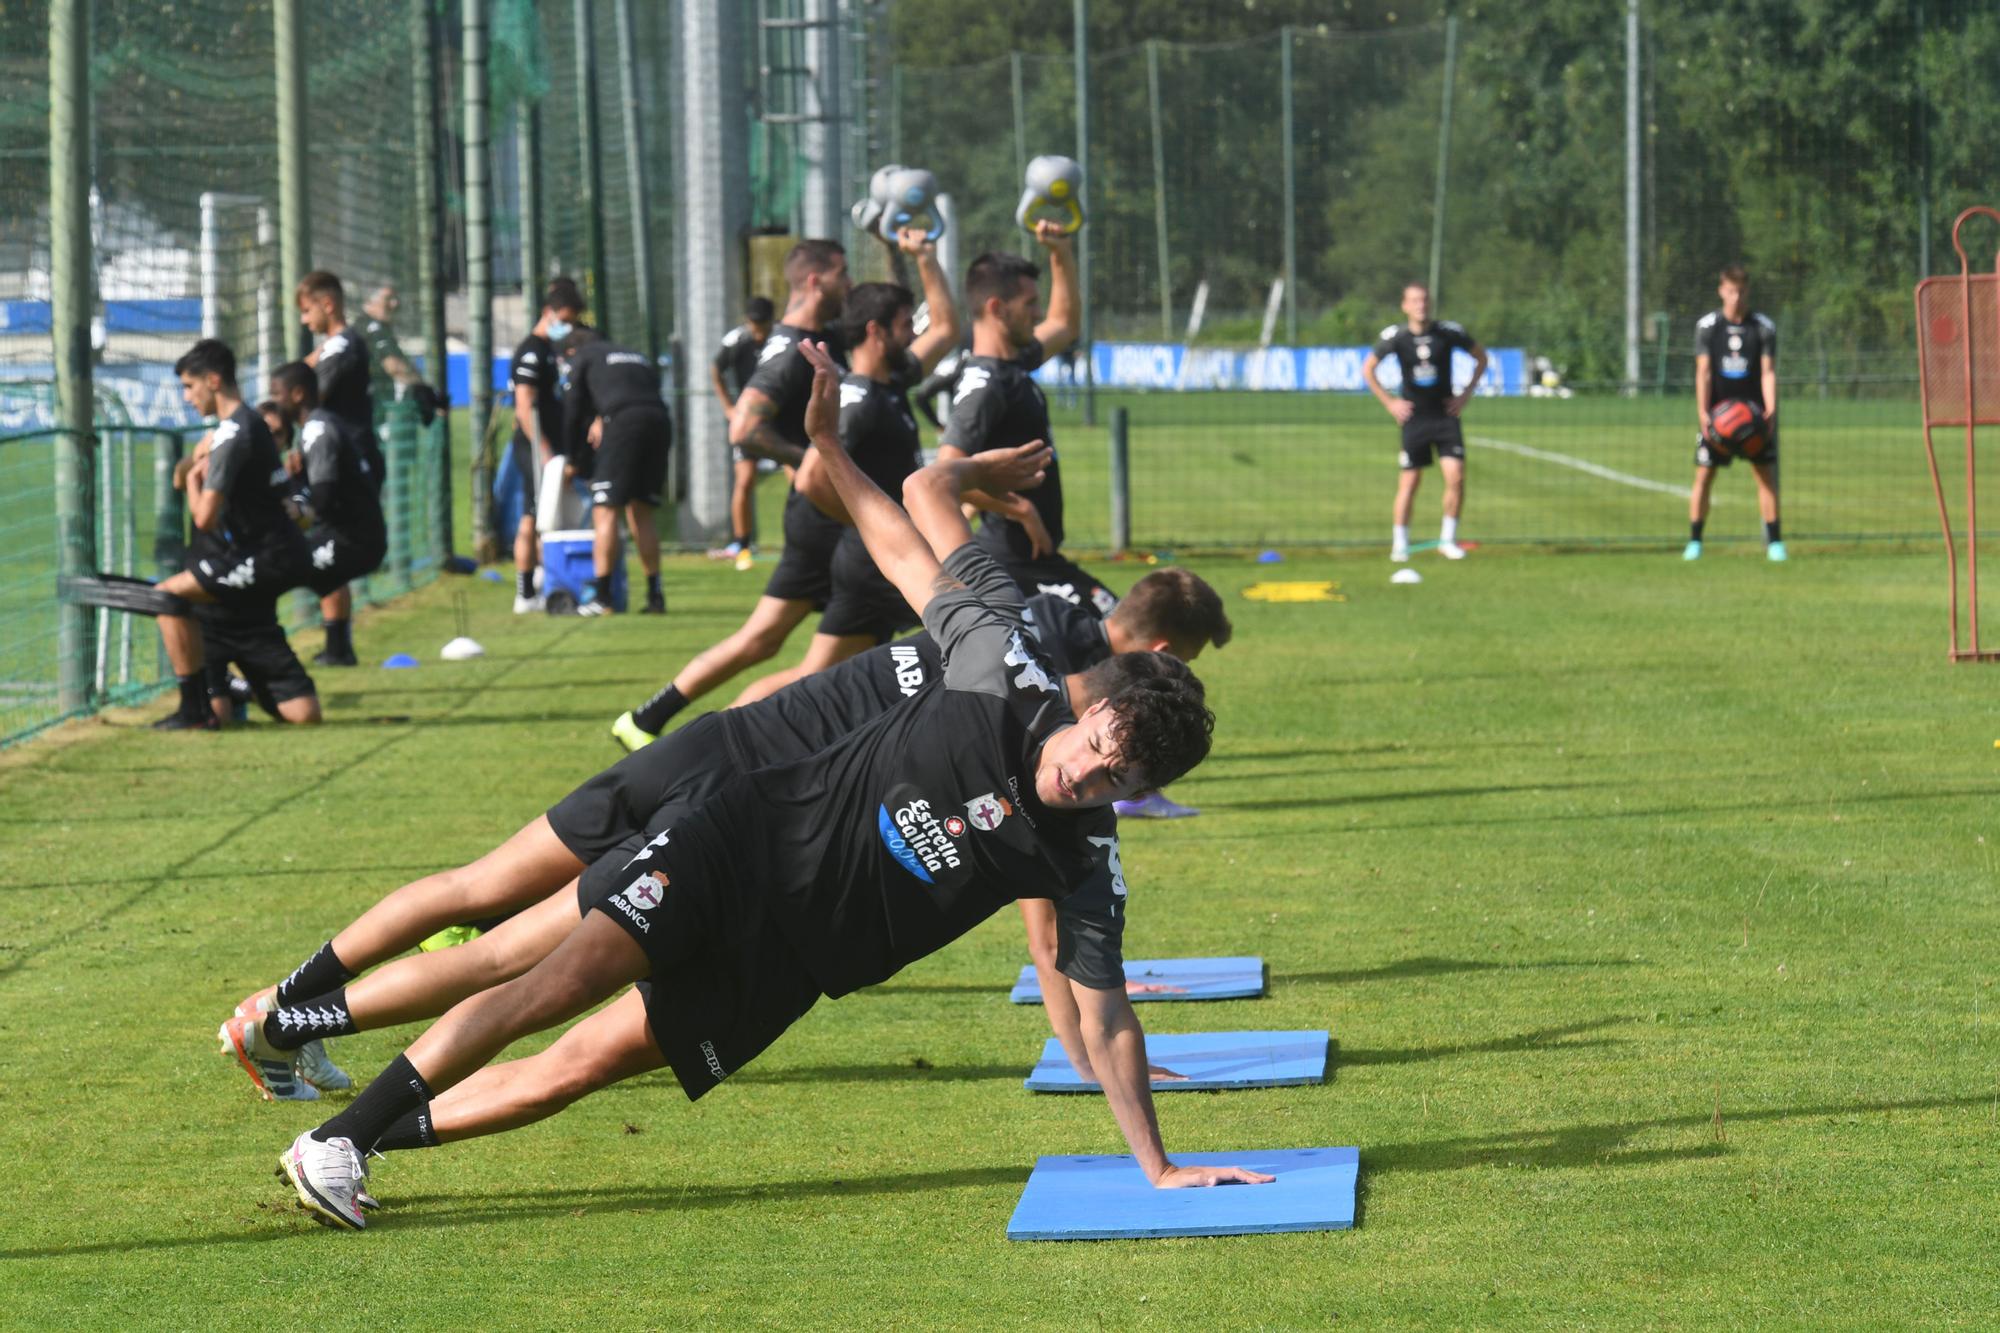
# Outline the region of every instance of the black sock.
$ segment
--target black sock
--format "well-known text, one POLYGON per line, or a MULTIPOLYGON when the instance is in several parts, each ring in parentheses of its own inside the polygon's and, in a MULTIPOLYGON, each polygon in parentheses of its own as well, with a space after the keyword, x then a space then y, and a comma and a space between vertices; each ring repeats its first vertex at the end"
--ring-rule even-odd
POLYGON ((633 713, 634 722, 643 730, 655 734, 660 733, 666 725, 688 702, 674 684, 670 683, 633 713))
POLYGON ((657 573, 647 574, 647 582, 646 586, 647 596, 649 601, 663 600, 663 594, 661 584, 661 575, 657 573))
POLYGON ((518 567, 516 578, 516 596, 523 598, 530 598, 534 595, 533 580, 534 571, 532 567, 518 567))
POLYGON ((426 1111, 431 1097, 430 1089, 405 1055, 399 1055, 387 1068, 363 1089, 346 1108, 312 1132, 313 1139, 324 1142, 336 1137, 347 1137, 362 1153, 372 1148, 385 1130, 410 1111, 426 1111))
POLYGON ((330 939, 276 987, 273 1007, 282 1007, 312 996, 322 995, 344 985, 355 976, 334 953, 330 939))
POLYGON ((326 622, 327 647, 340 655, 353 655, 353 645, 350 619, 342 619, 326 622))
POLYGON ((612 593, 612 576, 608 574, 593 577, 592 584, 596 601, 609 605, 612 593))
POLYGON ((752 545, 754 540, 753 536, 748 533, 737 533, 733 534, 733 542, 740 547, 748 547, 752 545))
POLYGON ((278 1049, 294 1050, 312 1040, 351 1035, 360 1030, 350 1015, 344 987, 302 1003, 278 1006, 264 1016, 262 1031, 267 1042, 278 1049))
POLYGON ((1774 520, 1763 524, 1767 543, 1776 543, 1781 541, 1781 529, 1779 520, 1774 520))
POLYGON ((177 676, 180 699, 180 712, 183 717, 198 718, 204 716, 209 711, 208 694, 205 671, 199 669, 191 675, 177 676))
POLYGON ((376 1141, 372 1148, 378 1152, 424 1148, 440 1146, 427 1104, 402 1116, 389 1126, 376 1141))
POLYGON ((1695 520, 1690 522, 1690 528, 1691 540, 1698 542, 1703 539, 1703 531, 1705 527, 1705 520, 1695 520))

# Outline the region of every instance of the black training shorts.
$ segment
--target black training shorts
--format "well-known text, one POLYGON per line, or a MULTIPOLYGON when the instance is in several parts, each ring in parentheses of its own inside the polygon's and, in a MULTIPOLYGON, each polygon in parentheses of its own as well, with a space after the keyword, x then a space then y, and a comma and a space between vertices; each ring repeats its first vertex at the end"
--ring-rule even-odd
POLYGON ((663 805, 704 800, 738 770, 731 759, 720 711, 703 715, 628 756, 589 779, 546 812, 552 831, 578 859, 590 866, 645 829, 663 805))
POLYGON ((1431 467, 1435 457, 1465 459, 1465 449, 1460 419, 1450 416, 1413 416, 1401 426, 1402 446, 1399 456, 1399 467, 1405 471, 1431 467))
POLYGON ((810 602, 816 609, 826 609, 832 596, 832 566, 835 553, 846 526, 822 514, 804 495, 794 490, 787 495, 783 524, 784 544, 778 564, 762 595, 782 600, 810 602))
POLYGON ((321 523, 307 533, 307 543, 312 568, 305 582, 315 594, 322 596, 330 594, 355 579, 364 577, 380 568, 386 554, 386 533, 366 534, 359 539, 321 523))
POLYGON ((605 418, 591 481, 592 500, 595 505, 618 507, 634 501, 656 507, 662 502, 672 435, 671 418, 663 407, 643 406, 621 410, 616 416, 605 418))
POLYGON ((987 552, 996 558, 1026 597, 1044 594, 1056 596, 1094 613, 1101 619, 1117 606, 1120 599, 1101 582, 1060 553, 1038 559, 1022 559, 1009 552, 986 547, 987 552))
POLYGON ((689 1099, 695 1101, 764 1050, 817 1001, 822 991, 767 909, 765 894, 756 891, 754 862, 693 809, 675 805, 659 835, 620 849, 586 872, 578 886, 582 912, 600 911, 627 932, 647 955, 651 974, 639 985, 653 1037, 689 1099))
POLYGON ((316 685, 288 643, 284 630, 272 619, 258 623, 246 623, 233 617, 201 617, 207 687, 213 696, 227 699, 229 670, 232 663, 241 672, 259 706, 269 715, 277 718, 279 703, 316 696, 316 685))
MULTIPOLYGON (((1716 438, 1698 432, 1695 462, 1698 467, 1723 468, 1730 466, 1736 457, 1725 443, 1716 438)), ((1759 467, 1775 467, 1778 462, 1779 437, 1776 423, 1767 421, 1764 426, 1765 444, 1755 456, 1744 456, 1744 461, 1759 467)))
POLYGON ((818 633, 837 636, 868 635, 879 645, 922 622, 899 590, 878 570, 857 530, 849 528, 837 544, 832 567, 832 593, 818 626, 818 633))
POLYGON ((203 589, 221 605, 246 616, 259 618, 274 605, 279 596, 304 582, 309 569, 301 556, 302 546, 272 546, 254 550, 216 545, 191 555, 187 566, 203 589))

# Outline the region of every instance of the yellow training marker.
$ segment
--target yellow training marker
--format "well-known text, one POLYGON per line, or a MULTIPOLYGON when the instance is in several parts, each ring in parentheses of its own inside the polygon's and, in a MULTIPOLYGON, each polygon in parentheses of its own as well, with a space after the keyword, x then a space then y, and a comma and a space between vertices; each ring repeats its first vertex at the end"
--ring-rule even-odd
POLYGON ((1339 584, 1329 581, 1287 581, 1283 582, 1261 582, 1247 587, 1242 595, 1254 601, 1293 603, 1308 602, 1344 602, 1348 599, 1338 591, 1339 584))

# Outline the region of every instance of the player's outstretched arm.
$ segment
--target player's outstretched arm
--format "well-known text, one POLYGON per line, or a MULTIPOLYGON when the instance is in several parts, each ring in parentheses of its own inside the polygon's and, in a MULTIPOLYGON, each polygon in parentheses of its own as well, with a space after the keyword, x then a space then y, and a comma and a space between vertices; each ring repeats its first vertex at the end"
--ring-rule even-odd
POLYGON ((1081 306, 1078 269, 1072 236, 1064 233, 1051 220, 1037 222, 1036 239, 1048 254, 1051 273, 1051 290, 1047 316, 1035 327, 1035 337, 1041 344, 1045 355, 1053 357, 1067 350, 1078 338, 1081 326, 1081 306))
POLYGON ((803 423, 821 468, 860 534, 879 571, 894 584, 920 616, 935 593, 960 584, 944 573, 936 555, 902 508, 889 498, 854 462, 839 438, 839 369, 821 344, 802 339, 797 346, 815 370, 803 423))
POLYGON ((1169 1161, 1162 1143, 1154 1110, 1142 1028, 1123 989, 1101 990, 1070 983, 1080 1012, 1081 1028, 1088 1055, 1122 1133, 1150 1182, 1160 1189, 1238 1183, 1268 1183, 1275 1177, 1237 1167, 1179 1166, 1169 1161))
POLYGON ((924 375, 929 375, 961 336, 957 309, 946 274, 937 259, 935 243, 928 240, 921 228, 906 228, 899 232, 898 244, 902 252, 915 255, 923 289, 923 298, 929 310, 929 323, 924 333, 913 341, 909 350, 911 357, 919 364, 924 375))
POLYGON ((977 456, 944 457, 904 479, 903 501, 910 518, 940 560, 973 538, 961 504, 973 492, 1002 493, 1032 488, 1042 483, 1053 452, 1040 440, 1012 448, 993 450, 977 456))

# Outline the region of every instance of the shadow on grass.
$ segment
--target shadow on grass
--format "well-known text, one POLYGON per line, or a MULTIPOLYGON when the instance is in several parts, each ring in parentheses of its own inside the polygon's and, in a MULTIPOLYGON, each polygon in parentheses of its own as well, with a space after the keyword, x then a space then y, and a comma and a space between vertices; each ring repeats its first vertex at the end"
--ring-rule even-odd
MULTIPOLYGON (((236 883, 273 878, 302 877, 329 879, 340 877, 362 877, 401 884, 448 868, 446 863, 428 862, 408 865, 334 866, 280 866, 251 870, 236 869, 207 872, 181 872, 174 877, 181 882, 225 881, 236 883)), ((16 891, 122 886, 130 882, 128 878, 113 876, 105 878, 25 883, 0 884, 0 893, 16 891)))
POLYGON ((1590 782, 1547 782, 1526 781, 1515 784, 1428 788, 1412 790, 1330 796, 1325 794, 1308 797, 1237 801, 1205 799, 1202 808, 1221 810, 1265 810, 1307 808, 1329 812, 1352 806, 1448 798, 1580 790, 1590 789, 1614 784, 1590 782))
POLYGON ((945 1061, 939 1063, 904 1061, 890 1063, 803 1066, 795 1068, 760 1070, 753 1066, 731 1076, 730 1083, 753 1084, 795 1084, 802 1083, 904 1081, 914 1083, 1010 1080, 1018 1084, 1032 1071, 1032 1059, 1013 1064, 961 1064, 945 1061))
MULTIPOLYGON (((166 865, 153 875, 127 877, 124 890, 115 901, 99 905, 86 923, 61 930, 31 946, 14 950, 0 966, 0 983, 4 983, 35 959, 80 937, 101 938, 107 922, 150 900, 162 887, 183 883, 189 868, 288 806, 317 798, 319 787, 369 763, 408 737, 448 719, 439 717, 383 736, 382 740, 323 773, 319 785, 304 790, 281 790, 219 829, 206 844, 166 865)), ((571 629, 551 639, 539 654, 514 660, 495 673, 495 680, 522 664, 544 659, 561 659, 564 643, 575 631, 571 629)), ((472 703, 488 686, 483 683, 469 684, 455 708, 472 703)))
POLYGON ((1568 1051, 1628 1044, 1618 1039, 1567 1040, 1633 1021, 1625 1016, 1614 1016, 1534 1030, 1510 1036, 1436 1046, 1395 1049, 1348 1048, 1334 1038, 1328 1068, 1402 1065, 1474 1054, 1531 1052, 1545 1050, 1568 1051))
POLYGON ((1506 962, 1421 956, 1399 960, 1369 968, 1275 974, 1271 978, 1273 985, 1296 984, 1328 984, 1341 985, 1380 980, 1397 980, 1442 975, 1499 971, 1539 970, 1629 967, 1632 962, 1624 959, 1555 959, 1531 962, 1506 962))

